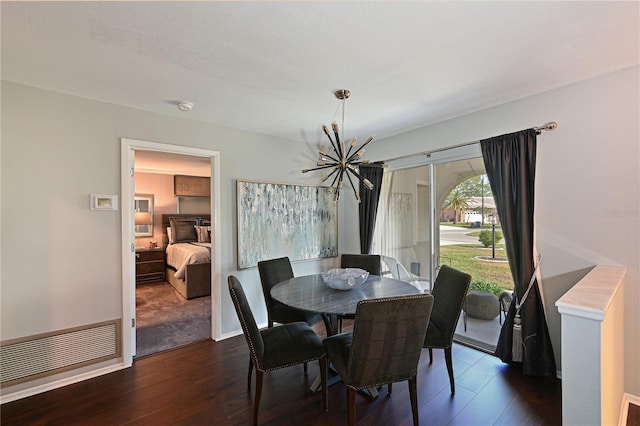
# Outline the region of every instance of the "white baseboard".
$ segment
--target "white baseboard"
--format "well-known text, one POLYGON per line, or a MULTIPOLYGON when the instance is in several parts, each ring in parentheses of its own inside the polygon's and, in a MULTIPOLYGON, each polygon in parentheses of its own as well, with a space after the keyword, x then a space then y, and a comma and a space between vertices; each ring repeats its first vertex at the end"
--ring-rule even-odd
MULTIPOLYGON (((217 341, 226 339, 238 336, 243 334, 243 330, 242 329, 238 329, 238 330, 223 334, 217 339, 216 338, 217 341)), ((258 329, 266 328, 268 325, 267 321, 266 323, 257 324, 258 329)))
POLYGON ((113 372, 121 370, 128 367, 123 363, 108 366, 69 377, 48 383, 8 393, 4 393, 0 395, 0 404, 11 402, 45 392, 59 388, 86 380, 113 372))

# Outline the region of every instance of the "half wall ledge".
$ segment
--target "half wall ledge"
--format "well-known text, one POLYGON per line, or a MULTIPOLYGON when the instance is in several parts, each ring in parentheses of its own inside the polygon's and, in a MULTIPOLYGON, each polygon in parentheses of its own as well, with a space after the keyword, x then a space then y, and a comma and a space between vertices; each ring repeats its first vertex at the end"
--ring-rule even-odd
POLYGON ((606 266, 598 265, 559 299, 555 303, 561 316, 562 396, 563 394, 562 415, 563 424, 569 425, 608 424, 618 424, 624 392, 624 281, 627 269, 623 267, 606 266))

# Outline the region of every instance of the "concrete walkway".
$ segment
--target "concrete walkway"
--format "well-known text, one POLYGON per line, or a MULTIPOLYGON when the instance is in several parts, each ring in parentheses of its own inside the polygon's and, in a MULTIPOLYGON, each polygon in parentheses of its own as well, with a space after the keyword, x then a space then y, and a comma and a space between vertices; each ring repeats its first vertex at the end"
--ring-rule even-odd
POLYGON ((465 234, 480 231, 480 229, 470 228, 464 228, 444 225, 440 225, 440 245, 453 245, 462 244, 481 245, 481 244, 477 236, 469 236, 465 234))

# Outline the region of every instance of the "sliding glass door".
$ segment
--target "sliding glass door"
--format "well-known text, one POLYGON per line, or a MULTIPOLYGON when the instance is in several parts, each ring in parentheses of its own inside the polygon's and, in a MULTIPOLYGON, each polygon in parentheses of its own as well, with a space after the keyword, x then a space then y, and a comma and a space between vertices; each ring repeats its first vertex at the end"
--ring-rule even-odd
MULTIPOLYGON (((506 290, 510 285, 510 275, 505 253, 498 238, 495 243, 489 238, 490 246, 486 248, 480 237, 490 231, 495 238, 496 221, 495 210, 478 145, 471 145, 416 158, 389 161, 389 167, 384 176, 375 232, 373 252, 382 255, 387 267, 385 272, 391 276, 408 281, 426 291, 431 289, 440 265, 446 264, 472 275, 473 287, 485 293, 493 292, 497 301, 500 284, 506 290)), ((455 338, 490 351, 495 347, 500 329, 499 318, 496 311, 496 317, 491 319, 461 316, 455 338)), ((499 222, 497 226, 499 237, 499 222)))

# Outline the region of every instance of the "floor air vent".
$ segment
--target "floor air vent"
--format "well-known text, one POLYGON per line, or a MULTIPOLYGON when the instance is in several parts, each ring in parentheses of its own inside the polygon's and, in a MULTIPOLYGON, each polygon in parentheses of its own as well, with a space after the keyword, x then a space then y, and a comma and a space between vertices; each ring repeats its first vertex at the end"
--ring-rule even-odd
POLYGON ((44 334, 0 342, 0 382, 3 387, 96 363, 121 356, 120 336, 121 320, 113 320, 44 334))

